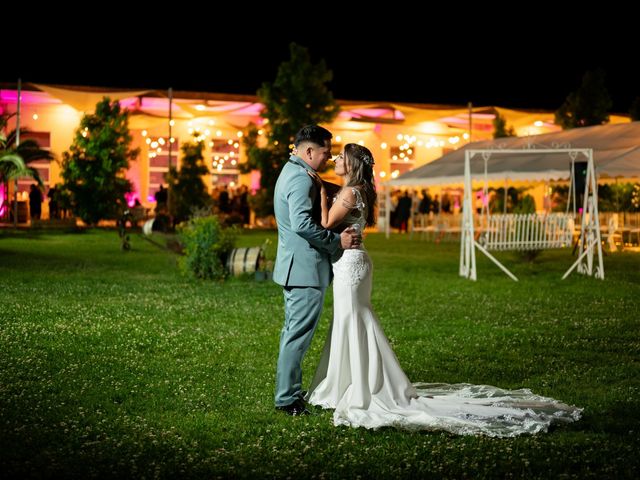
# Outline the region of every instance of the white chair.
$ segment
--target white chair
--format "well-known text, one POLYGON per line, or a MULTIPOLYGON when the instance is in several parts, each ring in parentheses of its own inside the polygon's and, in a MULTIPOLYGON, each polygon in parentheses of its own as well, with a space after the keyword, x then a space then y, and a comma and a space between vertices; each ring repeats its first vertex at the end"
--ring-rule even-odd
POLYGON ((609 217, 608 223, 607 230, 602 240, 605 241, 609 248, 609 252, 616 252, 617 250, 616 239, 619 239, 622 244, 622 234, 617 232, 619 229, 619 224, 618 215, 619 214, 615 213, 609 217))

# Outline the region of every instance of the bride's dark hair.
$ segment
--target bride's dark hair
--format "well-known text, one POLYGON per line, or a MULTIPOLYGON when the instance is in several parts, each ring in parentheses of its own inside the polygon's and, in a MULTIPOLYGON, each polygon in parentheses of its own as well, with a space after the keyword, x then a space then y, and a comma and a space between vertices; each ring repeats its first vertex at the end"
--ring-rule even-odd
POLYGON ((367 209, 366 213, 366 226, 374 226, 376 222, 375 213, 375 209, 377 201, 377 194, 375 189, 375 185, 373 169, 374 161, 371 151, 367 148, 358 144, 350 143, 345 145, 344 149, 345 155, 345 162, 347 166, 348 181, 345 186, 349 186, 359 188, 360 193, 363 194, 367 209))

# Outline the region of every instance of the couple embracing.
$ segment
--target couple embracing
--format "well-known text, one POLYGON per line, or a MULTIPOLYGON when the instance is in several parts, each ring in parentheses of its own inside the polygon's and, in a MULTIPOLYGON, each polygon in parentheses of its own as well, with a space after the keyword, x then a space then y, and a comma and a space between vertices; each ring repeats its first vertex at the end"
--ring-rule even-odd
POLYGON ((574 421, 580 418, 581 410, 550 398, 534 395, 528 389, 506 390, 487 385, 411 383, 405 374, 383 331, 371 305, 372 264, 362 242, 362 231, 375 223, 376 194, 372 152, 363 146, 349 142, 335 160, 335 173, 343 179, 342 189, 331 199, 316 172, 331 158, 331 132, 319 126, 311 125, 302 128, 296 135, 294 153, 282 169, 275 188, 274 206, 278 229, 278 248, 273 280, 284 288, 285 320, 281 334, 276 376, 275 406, 278 410, 294 416, 308 414, 307 403, 334 410, 334 424, 356 427, 377 428, 387 426, 416 430, 443 430, 459 434, 482 434, 502 437, 544 431, 553 423, 574 421), (303 391, 301 364, 316 329, 322 311, 325 293, 333 277, 334 299, 333 320, 320 362, 307 393, 303 391))

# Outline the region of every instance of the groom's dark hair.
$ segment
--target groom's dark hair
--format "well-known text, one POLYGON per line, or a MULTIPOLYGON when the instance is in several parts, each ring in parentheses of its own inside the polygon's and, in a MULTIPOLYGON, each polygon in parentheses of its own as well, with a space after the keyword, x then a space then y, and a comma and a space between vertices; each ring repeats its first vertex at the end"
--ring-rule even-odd
POLYGON ((324 146, 326 140, 331 140, 334 135, 326 129, 317 125, 306 125, 299 130, 295 137, 294 144, 296 147, 305 142, 310 142, 321 147, 324 146))

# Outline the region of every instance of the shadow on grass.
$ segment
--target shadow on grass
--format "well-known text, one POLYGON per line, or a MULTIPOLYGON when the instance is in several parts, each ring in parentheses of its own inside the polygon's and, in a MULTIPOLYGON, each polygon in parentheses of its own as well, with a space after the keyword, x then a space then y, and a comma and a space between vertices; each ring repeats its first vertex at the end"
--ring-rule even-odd
POLYGON ((607 405, 604 410, 586 408, 584 412, 581 421, 567 427, 574 431, 579 431, 611 434, 625 436, 633 433, 640 423, 640 412, 637 408, 637 403, 618 401, 607 405))
POLYGON ((36 240, 46 236, 65 236, 71 234, 82 234, 90 230, 82 227, 48 228, 29 227, 21 228, 4 228, 0 227, 0 242, 4 239, 25 239, 36 240))
POLYGON ((71 271, 109 268, 116 270, 148 270, 150 265, 156 263, 164 257, 176 258, 176 250, 171 243, 173 236, 149 241, 140 233, 133 232, 129 234, 131 249, 124 252, 116 229, 81 229, 71 234, 58 231, 48 231, 44 230, 0 232, 0 270, 28 273, 29 270, 43 272, 71 271), (68 243, 71 236, 77 238, 72 244, 68 243))

